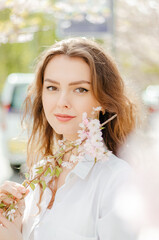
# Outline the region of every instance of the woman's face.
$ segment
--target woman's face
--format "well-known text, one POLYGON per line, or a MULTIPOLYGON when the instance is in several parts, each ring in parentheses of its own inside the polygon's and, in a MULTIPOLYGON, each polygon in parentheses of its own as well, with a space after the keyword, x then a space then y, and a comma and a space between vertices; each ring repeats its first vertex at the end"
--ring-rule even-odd
POLYGON ((79 129, 79 124, 82 120, 82 116, 83 112, 87 112, 89 117, 94 107, 100 106, 99 102, 95 98, 92 92, 91 81, 91 74, 90 69, 88 65, 82 58, 76 57, 69 57, 65 55, 57 55, 51 59, 46 67, 44 75, 44 80, 42 94, 42 99, 44 111, 48 122, 57 134, 62 134, 66 139, 70 140, 74 140, 78 138, 77 132, 79 129))

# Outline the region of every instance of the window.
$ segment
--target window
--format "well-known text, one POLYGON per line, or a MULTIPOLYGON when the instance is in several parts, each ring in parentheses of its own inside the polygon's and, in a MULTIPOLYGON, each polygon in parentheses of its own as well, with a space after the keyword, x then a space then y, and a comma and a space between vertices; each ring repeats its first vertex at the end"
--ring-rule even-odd
POLYGON ((22 105, 25 99, 28 86, 28 84, 18 84, 17 86, 16 84, 13 92, 13 96, 11 104, 11 111, 18 112, 20 112, 22 107, 22 105))

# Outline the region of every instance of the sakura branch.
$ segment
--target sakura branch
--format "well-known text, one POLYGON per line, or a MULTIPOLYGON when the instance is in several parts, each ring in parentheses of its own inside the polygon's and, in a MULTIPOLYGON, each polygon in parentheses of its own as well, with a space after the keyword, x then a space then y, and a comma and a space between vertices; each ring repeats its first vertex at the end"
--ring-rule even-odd
MULTIPOLYGON (((104 125, 113 120, 117 115, 117 113, 103 123, 101 125, 99 120, 95 118, 95 115, 102 110, 100 106, 96 108, 93 108, 93 112, 91 114, 92 117, 88 118, 87 114, 88 113, 84 112, 82 117, 82 121, 79 125, 80 129, 78 132, 78 136, 79 138, 75 141, 69 143, 64 139, 58 141, 58 149, 56 153, 52 156, 48 156, 42 160, 34 167, 32 175, 28 173, 25 174, 26 179, 23 183, 24 187, 34 191, 37 184, 38 184, 43 192, 47 187, 51 189, 52 193, 52 198, 49 204, 48 208, 51 208, 53 203, 56 192, 57 186, 57 180, 64 168, 72 168, 76 162, 82 161, 86 161, 84 157, 85 154, 88 154, 92 156, 92 161, 96 162, 106 159, 111 155, 111 151, 107 150, 104 146, 102 135, 102 130, 104 125), (64 161, 64 155, 70 151, 71 155, 69 161, 64 161), (75 149, 77 150, 76 156, 71 152, 75 149), (51 185, 54 181, 54 188, 52 189, 51 185)), ((8 220, 13 221, 17 215, 18 207, 18 201, 20 201, 9 194, 5 196, 10 199, 12 203, 7 205, 4 200, 5 199, 0 199, 0 208, 3 213, 2 213, 8 220)), ((22 199, 25 197, 23 195, 22 199)))

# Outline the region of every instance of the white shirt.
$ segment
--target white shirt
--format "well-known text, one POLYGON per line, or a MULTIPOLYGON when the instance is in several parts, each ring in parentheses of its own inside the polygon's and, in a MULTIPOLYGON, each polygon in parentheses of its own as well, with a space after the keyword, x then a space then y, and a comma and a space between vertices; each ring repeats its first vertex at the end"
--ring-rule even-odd
POLYGON ((26 240, 103 240, 132 240, 136 239, 133 233, 129 231, 125 223, 119 217, 116 213, 114 206, 115 197, 120 187, 127 182, 131 171, 130 165, 112 154, 108 160, 100 161, 94 163, 91 156, 85 154, 85 160, 78 163, 73 170, 70 171, 65 180, 65 184, 58 189, 55 196, 55 200, 51 210, 47 209, 48 204, 51 198, 51 192, 49 188, 45 189, 41 203, 41 210, 39 215, 39 210, 36 204, 39 202, 39 187, 37 186, 35 190, 30 192, 26 199, 26 208, 24 213, 23 228, 23 239, 26 240))

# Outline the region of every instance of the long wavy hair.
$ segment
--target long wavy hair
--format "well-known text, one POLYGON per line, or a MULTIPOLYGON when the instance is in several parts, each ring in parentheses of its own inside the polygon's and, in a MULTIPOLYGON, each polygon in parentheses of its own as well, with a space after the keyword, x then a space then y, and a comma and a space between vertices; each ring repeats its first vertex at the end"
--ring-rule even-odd
POLYGON ((105 112, 100 112, 99 117, 100 122, 102 123, 116 113, 117 117, 108 123, 102 131, 103 139, 108 149, 112 151, 116 156, 120 146, 123 144, 128 134, 135 128, 136 122, 136 105, 130 101, 128 97, 126 96, 124 83, 115 64, 112 60, 96 42, 83 38, 71 38, 57 42, 48 49, 43 52, 39 58, 36 69, 35 80, 29 87, 27 96, 24 103, 25 107, 23 122, 27 120, 27 124, 29 131, 29 137, 27 151, 27 163, 29 168, 40 159, 53 154, 54 140, 55 139, 63 137, 56 134, 53 128, 49 124, 45 116, 42 101, 42 92, 44 77, 44 73, 47 65, 52 58, 57 55, 62 54, 72 57, 78 57, 83 59, 90 67, 92 84, 92 90, 95 97, 101 105, 105 112))

